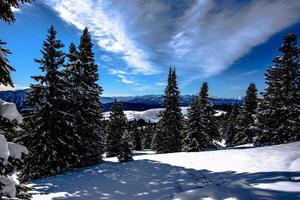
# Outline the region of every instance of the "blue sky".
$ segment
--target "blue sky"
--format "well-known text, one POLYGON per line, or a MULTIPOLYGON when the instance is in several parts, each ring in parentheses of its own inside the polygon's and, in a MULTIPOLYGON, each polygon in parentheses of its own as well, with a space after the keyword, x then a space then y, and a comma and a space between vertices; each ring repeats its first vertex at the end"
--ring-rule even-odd
POLYGON ((71 41, 78 45, 81 29, 87 26, 93 35, 96 60, 99 65, 100 83, 104 90, 104 96, 117 96, 155 94, 161 94, 164 89, 169 66, 177 67, 179 86, 182 94, 194 94, 198 92, 201 82, 208 81, 210 88, 210 96, 233 97, 243 96, 250 81, 256 83, 261 92, 264 87, 264 73, 275 56, 279 53, 277 49, 281 44, 283 35, 293 31, 300 37, 300 1, 296 0, 283 1, 279 0, 242 1, 236 0, 221 1, 207 0, 91 0, 45 0, 26 5, 15 11, 17 21, 10 25, 0 22, 0 33, 1 39, 7 42, 6 47, 14 53, 9 56, 10 63, 17 69, 13 74, 13 79, 16 88, 23 88, 34 82, 30 77, 41 73, 33 59, 41 57, 40 50, 48 28, 53 24, 58 32, 58 38, 62 40, 67 49, 71 41))

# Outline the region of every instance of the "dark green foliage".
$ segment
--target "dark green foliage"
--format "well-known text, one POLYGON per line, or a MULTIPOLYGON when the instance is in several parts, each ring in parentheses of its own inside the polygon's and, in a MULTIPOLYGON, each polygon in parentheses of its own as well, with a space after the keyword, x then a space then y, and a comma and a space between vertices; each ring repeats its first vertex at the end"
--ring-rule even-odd
POLYGON ((41 59, 35 60, 40 66, 40 68, 44 74, 42 75, 33 77, 38 83, 32 86, 29 101, 37 106, 30 124, 31 134, 25 141, 26 141, 25 145, 30 151, 24 170, 23 168, 22 178, 26 180, 40 178, 61 173, 71 169, 75 166, 78 161, 78 155, 76 155, 77 145, 74 144, 78 141, 74 137, 71 126, 73 122, 70 114, 66 112, 65 108, 68 103, 64 89, 64 82, 61 77, 61 72, 58 70, 63 66, 65 55, 61 50, 64 46, 61 41, 56 39, 56 32, 52 26, 48 31, 48 35, 43 45, 43 49, 41 52, 43 56, 41 59))
POLYGON ((3 20, 5 22, 10 23, 15 21, 14 12, 13 14, 12 7, 17 8, 19 8, 20 4, 29 3, 30 3, 30 0, 1 0, 0 3, 0 20, 3 20))
POLYGON ((214 115, 215 113, 209 101, 208 90, 208 86, 207 82, 204 82, 201 88, 199 95, 195 98, 193 100, 188 110, 188 114, 186 124, 184 131, 183 148, 184 151, 201 151, 216 148, 215 141, 221 140, 220 134, 218 128, 218 122, 214 115))
POLYGON ((131 124, 131 129, 132 141, 134 150, 138 151, 142 150, 142 145, 141 132, 138 128, 138 125, 136 120, 134 120, 131 124))
MULTIPOLYGON (((102 92, 102 88, 96 83, 99 78, 98 71, 98 67, 95 63, 94 54, 92 50, 93 45, 92 43, 91 36, 87 28, 85 28, 82 34, 80 39, 80 43, 78 49, 78 58, 80 63, 77 67, 76 61, 75 64, 74 71, 76 72, 74 82, 73 81, 74 87, 78 87, 80 88, 74 96, 76 100, 77 106, 76 105, 77 113, 76 115, 77 119, 77 132, 82 136, 83 147, 82 151, 84 155, 82 159, 85 165, 90 165, 98 163, 102 161, 102 156, 104 149, 104 130, 102 124, 102 106, 99 100, 102 92)), ((76 52, 74 54, 76 57, 76 52)))
POLYGON ((144 129, 142 129, 142 143, 143 149, 151 149, 151 145, 153 138, 153 136, 155 132, 155 124, 151 124, 150 121, 146 125, 144 129))
POLYGON ((237 122, 237 118, 239 114, 239 109, 238 105, 235 105, 230 113, 228 119, 228 123, 225 132, 224 137, 225 135, 226 146, 235 146, 239 142, 237 138, 237 130, 236 126, 237 122))
POLYGON ((166 153, 177 152, 181 151, 181 140, 182 118, 183 118, 179 102, 180 94, 177 84, 176 75, 175 69, 170 68, 169 73, 168 79, 168 83, 164 93, 164 97, 163 104, 164 109, 159 116, 161 117, 158 123, 156 132, 152 142, 153 146, 152 149, 156 150, 159 153, 166 153))
POLYGON ((254 83, 251 83, 248 88, 246 93, 245 100, 245 104, 237 120, 237 133, 236 144, 234 145, 239 145, 248 143, 252 143, 255 135, 254 120, 254 116, 257 106, 258 100, 257 95, 257 91, 256 87, 254 83))
POLYGON ((8 85, 13 86, 13 85, 10 74, 11 72, 16 70, 11 66, 9 65, 7 57, 7 54, 10 54, 10 51, 6 49, 2 48, 2 45, 5 45, 6 43, 0 40, 0 84, 2 84, 6 86, 8 85))
POLYGON ((122 139, 123 137, 126 133, 127 124, 127 120, 125 115, 123 111, 122 104, 119 102, 115 101, 112 105, 112 106, 106 132, 107 132, 106 139, 106 157, 112 157, 120 155, 122 151, 122 139))
POLYGON ((119 162, 124 162, 133 161, 133 155, 128 143, 129 142, 123 139, 121 142, 121 148, 120 148, 121 150, 117 158, 118 158, 119 162))
POLYGON ((274 59, 272 65, 266 72, 265 76, 267 87, 264 92, 262 101, 259 103, 256 118, 256 126, 259 133, 256 143, 261 145, 268 144, 277 144, 298 141, 300 138, 300 83, 300 51, 297 45, 297 39, 295 34, 287 34, 284 38, 283 44, 279 49, 283 54, 274 59))
POLYGON ((11 142, 21 134, 17 123, 16 121, 11 121, 5 118, 0 116, 0 134, 4 135, 7 141, 10 142, 11 142))

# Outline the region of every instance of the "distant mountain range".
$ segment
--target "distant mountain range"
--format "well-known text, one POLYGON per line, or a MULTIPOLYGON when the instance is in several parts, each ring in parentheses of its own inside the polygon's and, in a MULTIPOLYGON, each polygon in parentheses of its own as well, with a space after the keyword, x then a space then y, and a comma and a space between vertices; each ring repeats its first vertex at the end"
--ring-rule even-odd
MULTIPOLYGON (((118 97, 101 97, 100 101, 102 102, 105 111, 109 111, 113 102, 116 100, 122 102, 123 102, 123 106, 124 110, 131 110, 142 111, 154 108, 162 108, 163 96, 161 95, 143 95, 145 96, 140 96, 118 97)), ((0 99, 8 102, 12 102, 16 104, 18 109, 22 109, 26 108, 24 105, 24 101, 26 101, 27 93, 29 92, 29 88, 25 90, 7 91, 0 91, 0 99)), ((210 100, 213 105, 231 105, 236 104, 242 105, 244 101, 240 98, 224 98, 212 97, 210 100)), ((194 96, 190 95, 182 95, 180 101, 181 106, 188 106, 191 102, 194 96)))

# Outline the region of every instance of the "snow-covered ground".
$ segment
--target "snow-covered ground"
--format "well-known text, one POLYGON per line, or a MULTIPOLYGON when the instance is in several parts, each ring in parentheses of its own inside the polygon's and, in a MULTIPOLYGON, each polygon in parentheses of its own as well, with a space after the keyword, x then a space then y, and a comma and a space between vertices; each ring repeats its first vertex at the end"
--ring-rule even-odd
POLYGON ((228 199, 253 200, 260 199, 267 200, 284 199, 289 200, 300 199, 300 142, 288 144, 268 147, 241 149, 233 149, 203 152, 187 153, 155 154, 151 152, 138 151, 134 157, 135 161, 124 163, 118 163, 116 158, 105 159, 105 163, 62 175, 39 180, 34 182, 36 190, 41 193, 34 196, 33 200, 48 200, 52 199, 59 200, 67 199, 82 200, 112 199, 123 200, 183 199, 189 199, 194 200, 203 199, 207 200, 212 199, 218 200, 223 199, 228 199))
MULTIPOLYGON (((163 108, 154 108, 156 109, 151 109, 144 111, 124 111, 125 114, 128 120, 128 121, 139 120, 144 120, 145 122, 156 123, 159 121, 159 115, 163 108)), ((188 107, 181 107, 182 113, 185 117, 187 115, 187 111, 188 107)), ((219 116, 226 113, 225 111, 217 110, 215 116, 219 116)), ((110 114, 110 112, 104 112, 103 115, 105 119, 108 119, 110 114)))

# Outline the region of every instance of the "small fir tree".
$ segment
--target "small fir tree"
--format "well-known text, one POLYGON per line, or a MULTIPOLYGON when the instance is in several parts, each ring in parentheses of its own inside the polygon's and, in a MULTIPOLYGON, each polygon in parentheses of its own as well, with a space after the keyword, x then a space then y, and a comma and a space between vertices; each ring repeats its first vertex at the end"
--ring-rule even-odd
POLYGON ((123 111, 122 104, 119 102, 115 101, 112 105, 107 128, 106 143, 106 157, 112 157, 120 155, 122 151, 122 139, 123 137, 126 133, 127 124, 127 120, 125 115, 123 111))

